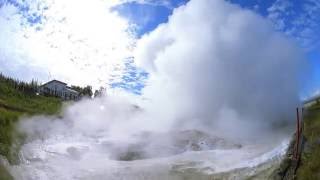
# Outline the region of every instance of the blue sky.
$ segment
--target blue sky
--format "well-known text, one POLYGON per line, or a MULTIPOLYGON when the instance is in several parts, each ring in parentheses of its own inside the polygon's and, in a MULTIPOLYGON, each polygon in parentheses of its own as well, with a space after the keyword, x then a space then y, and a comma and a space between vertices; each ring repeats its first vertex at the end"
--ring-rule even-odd
MULTIPOLYGON (((3 28, 0 34, 0 41, 10 43, 0 48, 1 58, 10 57, 12 63, 0 59, 0 70, 10 75, 14 75, 22 70, 27 72, 17 78, 26 77, 31 78, 34 73, 33 69, 45 69, 54 65, 59 58, 65 60, 60 63, 68 68, 50 67, 45 73, 52 74, 59 74, 54 78, 62 78, 71 74, 67 69, 77 67, 81 74, 91 74, 91 76, 82 76, 83 83, 90 83, 94 78, 101 82, 111 80, 108 84, 113 88, 121 88, 139 95, 144 86, 144 82, 148 77, 148 73, 136 67, 129 56, 120 56, 125 48, 132 44, 131 39, 136 40, 155 29, 159 24, 167 22, 169 17, 177 7, 186 4, 189 0, 113 0, 119 4, 110 5, 111 9, 126 20, 124 21, 111 14, 100 14, 104 12, 101 2, 114 2, 96 0, 81 4, 80 1, 51 1, 57 3, 44 3, 40 1, 10 0, 0 0, 0 24, 3 28), (109 67, 110 62, 103 62, 106 57, 108 61, 118 58, 126 59, 123 68, 124 75, 112 74, 119 68, 117 63, 107 77, 104 73, 104 68, 109 67), (42 46, 50 46, 48 52, 59 53, 67 48, 74 47, 57 58, 42 55, 40 51, 33 51, 38 48, 28 49, 39 42, 46 43, 42 46), (29 52, 21 55, 22 50, 18 52, 7 53, 21 47, 13 43, 17 39, 22 42, 29 52), (128 37, 122 33, 115 34, 114 32, 120 32, 129 26, 135 30, 128 37), (74 17, 80 18, 90 25, 78 28, 78 21, 74 17), (87 38, 78 33, 79 29, 84 29, 83 33, 91 33, 87 38), (103 39, 95 37, 104 34, 108 35, 105 31, 110 31, 109 35, 103 39), (100 51, 100 43, 111 48, 100 51), (15 23, 19 23, 22 27, 20 32, 16 33, 17 27, 15 23), (61 7, 75 7, 61 12, 61 7), (49 63, 40 62, 45 58, 49 58, 49 63), (85 53, 78 55, 79 47, 85 53), (65 58, 73 62, 67 64, 65 58), (67 43, 61 37, 69 39, 67 43), (93 65, 93 59, 99 59, 93 65), (126 39, 119 43, 118 39, 126 39), (91 7, 91 11, 84 12, 91 7), (108 23, 104 19, 111 19, 108 23), (46 38, 46 42, 39 41, 46 38), (101 30, 96 32, 98 26, 101 30), (40 60, 27 60, 32 58, 40 60), (30 4, 37 1, 36 5, 30 4), (72 23, 75 27, 68 26, 72 23), (25 61, 21 64, 21 58, 25 61), (95 78, 102 76, 106 78, 95 78), (92 56, 92 60, 87 58, 92 56), (11 44, 12 48, 8 49, 11 44), (70 29, 64 27, 71 27, 70 29)), ((306 59, 310 63, 312 75, 305 84, 301 94, 311 94, 320 89, 320 0, 226 0, 232 3, 253 11, 270 21, 275 29, 295 41, 305 51, 306 59)), ((74 83, 78 83, 78 75, 64 80, 74 83)))
POLYGON ((150 1, 150 3, 143 3, 135 2, 135 1, 122 4, 114 8, 114 10, 118 12, 123 16, 128 19, 133 23, 137 24, 138 26, 137 30, 137 34, 139 37, 146 33, 147 33, 155 29, 158 25, 162 23, 167 22, 168 18, 172 13, 173 9, 187 3, 187 0, 174 0, 170 1, 167 1, 169 2, 163 4, 159 4, 156 2, 150 1))
MULTIPOLYGON (((310 63, 311 67, 312 75, 306 83, 302 93, 302 95, 315 93, 320 87, 320 7, 320 0, 267 0, 269 1, 261 0, 228 0, 232 3, 240 6, 243 8, 251 10, 271 21, 275 30, 284 33, 288 37, 295 40, 302 49, 303 47, 307 59, 310 63)), ((157 3, 160 1, 148 1, 148 3, 128 2, 121 5, 115 8, 121 15, 129 19, 133 23, 137 25, 138 29, 137 33, 138 37, 155 29, 159 24, 167 22, 168 18, 172 13, 174 8, 187 3, 187 0, 177 0, 173 1, 167 1, 167 3, 161 4, 157 3)))

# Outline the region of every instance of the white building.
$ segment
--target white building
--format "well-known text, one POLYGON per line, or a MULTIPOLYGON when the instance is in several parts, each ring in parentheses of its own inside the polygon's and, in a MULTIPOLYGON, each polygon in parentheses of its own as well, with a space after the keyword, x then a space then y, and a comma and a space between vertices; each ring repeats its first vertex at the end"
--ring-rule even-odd
POLYGON ((63 82, 56 80, 52 80, 40 86, 39 92, 43 95, 47 95, 59 97, 63 99, 64 100, 77 100, 80 98, 79 94, 80 93, 76 91, 67 86, 67 84, 63 82))

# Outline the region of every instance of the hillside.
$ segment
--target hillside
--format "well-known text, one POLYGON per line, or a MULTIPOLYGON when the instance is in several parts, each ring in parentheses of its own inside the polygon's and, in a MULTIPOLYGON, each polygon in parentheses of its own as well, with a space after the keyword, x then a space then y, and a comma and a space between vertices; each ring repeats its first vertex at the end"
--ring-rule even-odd
POLYGON ((304 117, 304 129, 303 134, 305 138, 306 141, 305 141, 303 150, 300 163, 300 167, 298 168, 297 175, 297 179, 306 180, 311 180, 320 179, 320 124, 320 104, 316 104, 309 108, 308 109, 305 116, 304 117))
POLYGON ((301 153, 298 160, 293 159, 294 150, 296 146, 296 135, 294 134, 291 139, 292 139, 288 148, 287 153, 280 166, 275 172, 275 175, 273 179, 289 180, 293 179, 304 180, 311 180, 320 179, 320 133, 320 104, 318 103, 304 108, 303 118, 302 135, 301 153))
MULTIPOLYGON (((6 77, 0 74, 0 154, 8 159, 10 163, 14 164, 18 162, 17 154, 19 147, 19 143, 18 141, 24 138, 17 134, 14 128, 20 116, 29 116, 39 114, 46 114, 50 115, 59 112, 62 104, 61 100, 53 97, 47 97, 36 95, 36 89, 38 86, 38 84, 34 82, 28 83, 23 82, 6 77)), ((10 177, 4 168, 0 163, 0 179, 10 179, 10 177)))

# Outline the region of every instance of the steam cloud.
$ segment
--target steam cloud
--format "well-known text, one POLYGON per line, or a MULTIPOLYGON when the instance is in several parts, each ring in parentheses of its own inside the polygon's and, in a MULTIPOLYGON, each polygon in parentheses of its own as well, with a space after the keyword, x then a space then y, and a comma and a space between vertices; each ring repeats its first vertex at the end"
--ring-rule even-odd
POLYGON ((170 117, 179 120, 178 124, 193 123, 200 124, 232 133, 236 136, 240 133, 269 127, 273 124, 279 124, 293 120, 294 109, 299 103, 299 88, 301 76, 306 67, 302 54, 293 44, 281 34, 274 31, 268 21, 250 11, 220 0, 215 1, 205 0, 195 0, 175 10, 168 23, 163 24, 140 40, 136 54, 138 64, 147 69, 151 72, 151 77, 147 86, 144 91, 145 96, 151 98, 155 109, 163 114, 170 113, 170 117))
MULTIPOLYGON (((137 46, 135 59, 139 65, 150 72, 150 77, 141 97, 147 100, 135 99, 133 103, 125 99, 110 97, 104 97, 93 100, 85 100, 77 103, 66 109, 61 120, 42 117, 36 117, 28 121, 22 121, 21 128, 31 138, 40 136, 45 140, 47 151, 50 151, 52 141, 57 142, 78 142, 90 147, 90 153, 94 151, 98 153, 82 162, 85 168, 88 164, 96 166, 105 155, 105 149, 96 146, 97 141, 104 142, 113 142, 129 144, 146 138, 142 132, 174 132, 187 129, 199 129, 216 134, 221 137, 246 137, 270 132, 275 125, 289 122, 293 119, 294 109, 299 103, 299 91, 300 75, 304 72, 305 66, 302 54, 295 45, 281 34, 273 31, 271 24, 266 20, 250 11, 220 0, 191 0, 189 3, 174 10, 167 23, 162 24, 152 32, 142 37, 137 46)), ((158 136, 150 141, 169 141, 155 144, 170 144, 170 136, 158 136)), ((78 148, 79 154, 87 148, 78 148)), ((53 159, 57 164, 59 160, 53 159)))
MULTIPOLYGON (((221 136, 234 137, 255 135, 259 132, 267 132, 276 125, 288 122, 293 119, 293 110, 299 103, 299 78, 305 67, 301 53, 297 47, 282 35, 273 31, 269 22, 250 11, 241 8, 221 0, 214 1, 206 0, 194 0, 174 10, 167 23, 161 25, 149 34, 142 37, 138 44, 136 51, 136 59, 139 65, 149 71, 151 75, 143 92, 143 97, 148 100, 137 100, 133 103, 108 97, 77 103, 65 111, 62 123, 52 121, 53 125, 67 122, 67 130, 73 133, 80 132, 92 135, 102 133, 111 137, 124 137, 127 141, 132 135, 145 131, 174 131, 178 129, 201 129, 212 132, 221 136), (131 105, 138 104, 139 108, 131 105)), ((42 131, 38 129, 47 123, 32 123, 28 125, 29 121, 22 126, 30 133, 42 131)), ((43 134, 55 134, 62 129, 60 126, 46 125, 43 134)))

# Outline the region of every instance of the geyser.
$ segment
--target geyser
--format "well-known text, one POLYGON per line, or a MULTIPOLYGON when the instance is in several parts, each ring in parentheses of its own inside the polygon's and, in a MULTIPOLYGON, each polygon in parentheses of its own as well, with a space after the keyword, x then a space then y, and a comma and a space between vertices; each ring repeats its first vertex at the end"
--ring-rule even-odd
POLYGON ((173 14, 166 23, 162 24, 156 29, 143 37, 138 43, 136 54, 136 60, 138 64, 150 72, 150 78, 144 91, 144 96, 151 99, 152 103, 150 108, 161 115, 160 121, 164 121, 163 116, 171 122, 173 126, 204 126, 232 136, 246 135, 255 135, 264 131, 269 131, 273 124, 282 124, 293 120, 294 110, 299 103, 299 93, 302 74, 306 72, 306 62, 303 58, 302 52, 289 40, 283 35, 273 30, 270 22, 250 11, 220 0, 193 0, 186 5, 175 9, 173 14))
POLYGON ((284 152, 287 142, 281 143, 288 136, 287 131, 278 126, 279 132, 274 127, 279 124, 291 124, 294 109, 299 103, 299 80, 306 66, 301 53, 295 44, 281 34, 274 31, 268 21, 250 11, 220 0, 192 0, 188 3, 174 10, 167 23, 159 25, 155 30, 144 36, 138 41, 135 57, 138 65, 149 71, 150 75, 142 96, 132 99, 116 97, 105 97, 78 102, 65 109, 62 118, 50 117, 34 117, 21 121, 20 128, 22 132, 27 134, 27 141, 21 151, 21 164, 10 168, 17 179, 182 179, 186 177, 193 179, 239 168, 245 169, 237 172, 239 177, 258 172, 252 168, 275 159, 284 152))

